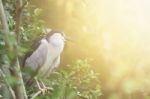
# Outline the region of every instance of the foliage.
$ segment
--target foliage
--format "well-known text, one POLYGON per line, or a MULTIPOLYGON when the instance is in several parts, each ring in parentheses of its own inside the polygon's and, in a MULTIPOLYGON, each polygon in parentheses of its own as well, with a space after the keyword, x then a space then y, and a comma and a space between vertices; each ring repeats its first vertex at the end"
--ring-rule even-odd
POLYGON ((98 74, 97 74, 92 70, 90 65, 89 64, 87 60, 77 60, 76 62, 71 65, 67 65, 66 67, 63 67, 58 70, 57 71, 52 73, 48 79, 49 80, 45 80, 45 83, 52 89, 53 89, 49 94, 42 96, 40 96, 36 99, 42 99, 40 98, 49 99, 101 99, 98 97, 100 97, 102 93, 101 94, 100 82, 97 77, 98 77, 98 74))

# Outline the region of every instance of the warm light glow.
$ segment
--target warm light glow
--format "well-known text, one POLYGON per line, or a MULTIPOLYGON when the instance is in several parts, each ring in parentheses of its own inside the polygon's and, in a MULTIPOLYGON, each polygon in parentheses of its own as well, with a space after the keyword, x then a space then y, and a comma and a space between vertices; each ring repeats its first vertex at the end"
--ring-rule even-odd
POLYGON ((110 73, 110 77, 107 83, 108 88, 116 89, 117 88, 122 87, 123 91, 127 92, 125 93, 130 93, 135 92, 139 90, 144 91, 146 94, 146 91, 150 92, 149 87, 150 89, 150 61, 149 63, 150 57, 150 27, 149 29, 150 21, 150 1, 148 0, 117 0, 113 1, 109 0, 101 1, 97 0, 97 9, 96 9, 99 25, 100 23, 100 28, 103 28, 104 38, 104 50, 108 50, 104 52, 104 56, 107 55, 106 61, 108 62, 112 62, 114 64, 109 67, 110 69, 111 67, 110 73))
MULTIPOLYGON (((44 17, 47 22, 48 26, 51 27, 59 28, 65 31, 66 33, 74 38, 76 42, 73 44, 68 44, 64 57, 69 57, 69 59, 63 61, 67 63, 72 60, 78 58, 92 58, 94 62, 93 67, 101 74, 102 84, 104 85, 104 89, 113 91, 119 90, 124 92, 128 94, 139 91, 143 92, 144 94, 150 92, 150 32, 150 0, 67 0, 66 4, 62 1, 58 0, 56 4, 52 2, 53 0, 49 0, 49 5, 47 8, 49 12, 51 11, 49 7, 58 7, 54 10, 53 15, 46 13, 44 17), (50 6, 52 4, 54 4, 53 6, 50 6)), ((112 99, 121 99, 119 98, 109 98, 112 99)))

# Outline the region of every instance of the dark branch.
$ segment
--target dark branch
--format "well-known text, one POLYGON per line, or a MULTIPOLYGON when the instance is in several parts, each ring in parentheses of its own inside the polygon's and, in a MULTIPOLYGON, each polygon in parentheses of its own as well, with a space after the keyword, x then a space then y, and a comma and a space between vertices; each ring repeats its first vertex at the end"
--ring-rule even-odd
MULTIPOLYGON (((15 90, 16 98, 19 99, 27 99, 27 96, 23 80, 21 72, 20 65, 18 60, 18 56, 16 58, 16 64, 14 64, 14 66, 12 70, 13 71, 13 75, 15 76, 18 81, 17 80, 17 85, 15 86, 15 90)), ((21 21, 22 13, 23 5, 23 1, 21 0, 16 0, 16 13, 15 17, 16 19, 15 30, 17 43, 19 44, 20 38, 20 29, 21 21)), ((16 46, 16 54, 19 55, 17 54, 18 52, 17 46, 19 45, 16 45, 16 46)))
POLYGON ((17 43, 19 43, 20 37, 20 27, 19 29, 21 22, 21 17, 22 11, 23 1, 21 0, 16 0, 16 13, 15 17, 16 19, 15 30, 17 43))

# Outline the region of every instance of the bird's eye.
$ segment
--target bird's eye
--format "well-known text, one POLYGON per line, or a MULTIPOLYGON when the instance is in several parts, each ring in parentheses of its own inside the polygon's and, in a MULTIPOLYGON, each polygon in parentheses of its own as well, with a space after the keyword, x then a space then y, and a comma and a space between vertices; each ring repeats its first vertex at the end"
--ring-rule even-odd
POLYGON ((63 31, 61 34, 64 38, 65 36, 64 32, 63 31))

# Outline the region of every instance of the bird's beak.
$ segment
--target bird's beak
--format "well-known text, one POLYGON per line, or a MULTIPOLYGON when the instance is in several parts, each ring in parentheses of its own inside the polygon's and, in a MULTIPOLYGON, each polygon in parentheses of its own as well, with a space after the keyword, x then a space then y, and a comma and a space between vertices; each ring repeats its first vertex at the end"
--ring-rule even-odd
POLYGON ((74 42, 74 41, 71 37, 65 36, 64 39, 65 37, 65 41, 67 41, 74 42))

